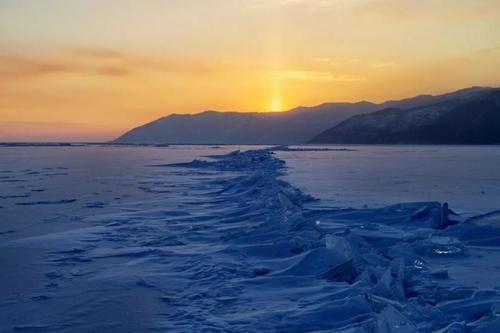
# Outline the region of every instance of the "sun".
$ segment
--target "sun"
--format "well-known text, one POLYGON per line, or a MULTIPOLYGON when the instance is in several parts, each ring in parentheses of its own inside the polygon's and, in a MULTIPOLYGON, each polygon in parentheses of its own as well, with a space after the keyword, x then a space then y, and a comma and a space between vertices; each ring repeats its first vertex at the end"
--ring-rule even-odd
POLYGON ((270 111, 277 112, 282 111, 282 106, 281 99, 278 97, 273 97, 271 103, 270 111))

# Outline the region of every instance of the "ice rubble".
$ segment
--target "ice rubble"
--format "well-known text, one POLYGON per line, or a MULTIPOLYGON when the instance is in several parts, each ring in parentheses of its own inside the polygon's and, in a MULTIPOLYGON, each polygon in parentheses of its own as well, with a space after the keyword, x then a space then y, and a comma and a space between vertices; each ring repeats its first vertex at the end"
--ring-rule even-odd
MULTIPOLYGON (((456 285, 456 281, 450 281, 447 270, 434 268, 434 261, 467 256, 468 239, 457 237, 463 230, 483 228, 489 233, 487 239, 479 240, 486 235, 479 230, 473 245, 499 246, 500 227, 492 225, 481 227, 471 221, 467 223, 448 208, 447 204, 431 203, 400 204, 382 209, 355 211, 334 209, 310 210, 306 205, 312 198, 279 179, 284 169, 284 163, 273 156, 272 149, 254 151, 236 152, 220 157, 215 161, 195 161, 181 165, 185 167, 237 171, 244 174, 237 182, 233 182, 225 191, 250 194, 248 200, 267 206, 273 213, 265 232, 254 231, 260 235, 259 243, 266 240, 266 254, 279 253, 280 260, 272 259, 267 261, 266 272, 264 279, 289 276, 282 288, 292 288, 297 279, 307 277, 311 283, 318 279, 326 279, 343 291, 343 298, 332 298, 331 303, 345 300, 345 306, 329 313, 328 321, 320 316, 310 327, 302 326, 300 316, 289 322, 289 331, 324 329, 388 332, 437 331, 467 331, 500 330, 498 311, 500 299, 498 288, 489 290, 471 289, 467 292, 461 292, 464 287, 456 285), (273 240, 275 228, 281 228, 286 234, 287 242, 283 243, 280 239, 273 240), (347 319, 345 312, 352 314, 351 320, 347 319), (277 249, 285 246, 288 250, 277 249), (491 238, 496 240, 492 245, 491 238)), ((316 304, 328 306, 327 301, 316 304)))
POLYGON ((156 301, 155 317, 147 319, 152 330, 174 332, 461 332, 500 332, 500 283, 494 281, 491 288, 471 283, 476 277, 473 273, 487 275, 489 263, 497 263, 500 256, 500 226, 490 221, 497 221, 498 212, 463 221, 445 206, 435 202, 398 204, 380 209, 340 209, 308 205, 316 200, 281 179, 286 169, 284 161, 275 157, 272 148, 214 156, 209 160, 200 160, 167 166, 181 173, 185 180, 177 195, 159 201, 155 208, 140 204, 120 213, 104 214, 86 217, 89 227, 57 234, 35 237, 30 241, 47 244, 50 249, 47 259, 46 286, 32 301, 46 303, 38 311, 40 318, 36 323, 51 331, 69 331, 79 328, 89 329, 104 326, 84 326, 97 319, 97 325, 109 324, 113 311, 103 316, 100 309, 123 302, 125 310, 140 302, 150 305, 156 301), (68 299, 79 300, 79 311, 66 311, 74 306, 66 303, 68 299))

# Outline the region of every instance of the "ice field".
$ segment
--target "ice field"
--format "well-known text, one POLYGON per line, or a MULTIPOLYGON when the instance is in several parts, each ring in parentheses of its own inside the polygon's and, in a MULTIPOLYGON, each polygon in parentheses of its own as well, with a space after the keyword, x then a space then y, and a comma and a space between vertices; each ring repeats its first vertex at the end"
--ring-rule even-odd
POLYGON ((87 145, 78 146, 0 146, 0 332, 436 332, 499 332, 500 326, 500 151, 497 147, 365 146, 280 147, 190 146, 150 147, 87 145))

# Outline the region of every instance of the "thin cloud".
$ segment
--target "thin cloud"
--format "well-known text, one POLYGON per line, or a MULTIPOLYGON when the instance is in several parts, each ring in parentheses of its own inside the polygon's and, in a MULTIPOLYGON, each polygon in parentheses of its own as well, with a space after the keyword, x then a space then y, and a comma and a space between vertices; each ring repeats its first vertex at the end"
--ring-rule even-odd
POLYGON ((62 63, 46 60, 33 59, 19 56, 0 55, 0 77, 12 79, 18 78, 37 77, 47 75, 69 72, 73 71, 72 67, 62 63))
POLYGON ((383 19, 390 23, 404 23, 420 21, 438 20, 441 22, 446 19, 458 20, 469 19, 478 19, 500 14, 500 3, 496 0, 483 0, 467 1, 447 0, 439 1, 423 0, 419 1, 411 0, 365 0, 357 1, 353 6, 360 14, 378 19, 383 19))
POLYGON ((228 59, 200 58, 178 57, 155 55, 144 55, 131 53, 127 53, 108 49, 73 49, 69 53, 81 62, 88 64, 97 64, 103 74, 123 74, 122 71, 146 72, 194 75, 205 75, 218 74, 233 71, 238 71, 244 68, 252 67, 240 61, 228 59))
POLYGON ((399 67, 400 65, 399 63, 395 62, 381 62, 379 63, 375 63, 371 65, 372 68, 377 69, 385 69, 399 67))
POLYGON ((497 46, 489 48, 486 48, 478 50, 479 55, 480 54, 489 55, 493 54, 500 53, 500 45, 497 46))
POLYGON ((333 66, 337 66, 341 64, 341 60, 340 62, 338 59, 327 57, 321 57, 317 58, 314 58, 313 60, 314 62, 328 65, 333 66))
POLYGON ((305 6, 308 8, 315 8, 319 9, 331 7, 337 8, 342 7, 351 6, 352 4, 364 1, 365 0, 257 0, 250 3, 250 6, 257 8, 272 8, 294 6, 305 6))
POLYGON ((129 75, 132 70, 128 66, 113 65, 94 63, 85 63, 74 59, 72 63, 69 59, 53 57, 41 58, 32 58, 23 56, 9 55, 0 55, 0 78, 12 80, 19 79, 30 79, 60 75, 93 75, 113 77, 124 76, 129 75))
POLYGON ((119 77, 126 76, 130 75, 132 71, 131 69, 117 66, 104 66, 96 68, 95 67, 94 73, 95 73, 99 75, 106 76, 119 77))
POLYGON ((312 71, 306 71, 292 70, 290 71, 282 71, 275 74, 277 79, 284 80, 295 80, 318 81, 332 81, 351 82, 362 81, 366 78, 359 76, 355 75, 343 74, 337 74, 328 72, 312 71))
POLYGON ((10 80, 33 79, 62 76, 67 75, 82 76, 86 75, 107 78, 118 78, 130 76, 135 74, 158 75, 166 74, 203 77, 208 77, 212 75, 221 75, 234 74, 242 71, 254 72, 262 70, 262 66, 240 59, 189 58, 183 57, 159 56, 148 56, 105 49, 72 49, 60 51, 56 54, 49 54, 39 57, 34 57, 30 55, 17 55, 0 54, 0 80, 10 80))
POLYGON ((94 58, 102 60, 124 60, 129 58, 127 54, 111 49, 104 49, 98 48, 100 49, 94 48, 96 49, 88 48, 76 48, 78 49, 73 49, 68 52, 77 56, 82 57, 94 58))

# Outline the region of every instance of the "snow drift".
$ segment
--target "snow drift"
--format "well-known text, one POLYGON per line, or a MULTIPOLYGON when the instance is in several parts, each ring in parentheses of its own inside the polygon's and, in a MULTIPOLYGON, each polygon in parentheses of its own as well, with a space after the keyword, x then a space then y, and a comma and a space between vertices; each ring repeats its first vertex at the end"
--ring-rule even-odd
POLYGON ((12 329, 30 331, 72 331, 79 330, 120 331, 124 320, 144 324, 139 330, 179 332, 495 332, 500 330, 500 300, 498 277, 487 284, 489 265, 497 265, 500 258, 500 214, 495 212, 464 221, 438 202, 402 204, 376 209, 342 209, 330 207, 314 208, 315 199, 280 178, 286 171, 286 163, 276 157, 271 148, 244 152, 238 151, 193 162, 154 166, 175 170, 181 181, 165 191, 161 178, 150 180, 148 189, 167 193, 153 208, 140 203, 123 212, 85 216, 85 228, 17 240, 15 244, 43 244, 49 251, 44 259, 45 279, 36 295, 7 301, 8 311, 31 313, 12 329), (136 319, 127 315, 132 308, 141 310, 136 319))

